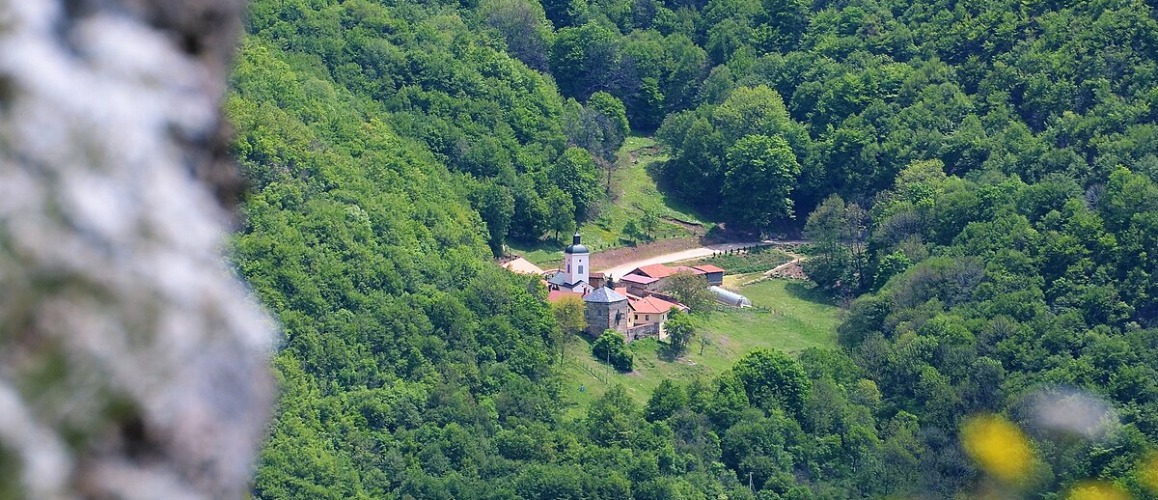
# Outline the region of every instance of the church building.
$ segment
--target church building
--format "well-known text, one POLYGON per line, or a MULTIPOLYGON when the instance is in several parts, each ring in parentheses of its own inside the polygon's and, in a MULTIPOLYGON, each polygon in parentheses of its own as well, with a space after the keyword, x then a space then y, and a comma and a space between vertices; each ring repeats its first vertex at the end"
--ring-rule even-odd
POLYGON ((575 292, 585 295, 595 289, 591 284, 590 261, 590 252, 581 242, 580 234, 576 233, 573 237, 573 243, 565 249, 562 269, 547 280, 548 285, 551 290, 559 290, 575 292))
POLYGON ((581 297, 584 303, 585 331, 594 338, 610 329, 624 335, 628 342, 646 337, 657 337, 662 341, 668 339, 664 326, 672 309, 687 311, 687 307, 662 293, 662 286, 666 278, 678 272, 684 271, 707 277, 716 271, 722 278, 723 270, 713 266, 689 267, 679 266, 673 268, 659 264, 638 268, 623 277, 619 285, 603 274, 591 272, 591 256, 588 248, 581 244, 581 235, 576 233, 570 246, 566 247, 561 268, 545 279, 548 291, 547 301, 555 302, 569 296, 581 297))

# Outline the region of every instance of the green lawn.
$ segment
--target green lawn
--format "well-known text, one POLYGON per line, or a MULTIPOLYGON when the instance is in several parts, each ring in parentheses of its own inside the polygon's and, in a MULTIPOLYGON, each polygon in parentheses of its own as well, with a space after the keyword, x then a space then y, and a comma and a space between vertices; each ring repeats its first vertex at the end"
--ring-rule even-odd
MULTIPOLYGON (((766 280, 746 286, 733 287, 753 301, 753 309, 717 311, 706 320, 699 320, 699 333, 710 340, 701 356, 699 340, 694 340, 687 353, 675 360, 662 356, 662 344, 652 339, 636 342, 631 345, 635 353, 635 371, 623 375, 592 358, 589 340, 573 338, 568 346, 562 373, 567 401, 576 404, 567 412, 570 417, 582 417, 588 404, 605 392, 609 384, 623 384, 631 396, 641 405, 645 404, 652 391, 664 378, 686 383, 698 378, 709 380, 730 367, 738 358, 757 348, 780 349, 794 354, 808 347, 836 348, 835 329, 839 321, 839 309, 813 290, 809 283, 786 280, 766 280)), ((727 284, 742 283, 756 275, 729 277, 727 284)))
MULTIPOLYGON (((520 256, 544 269, 552 269, 557 268, 562 260, 563 250, 566 244, 555 241, 552 237, 538 242, 534 244, 529 244, 513 241, 507 241, 506 244, 510 252, 520 256)), ((560 235, 560 240, 570 244, 570 235, 560 235)))
POLYGON ((758 247, 747 252, 739 254, 727 254, 693 261, 688 265, 710 264, 718 266, 724 269, 729 273, 753 273, 766 271, 772 269, 793 259, 791 255, 777 248, 767 247, 758 247))
POLYGON ((810 347, 836 348, 835 328, 839 323, 840 309, 808 282, 790 280, 768 279, 744 286, 735 286, 749 279, 756 279, 758 275, 734 276, 725 281, 725 285, 740 292, 753 302, 753 308, 713 314, 703 325, 703 329, 717 345, 713 346, 733 360, 756 347, 773 348, 795 353, 810 347))
POLYGON ((688 236, 694 234, 684 227, 662 219, 668 217, 691 222, 698 222, 694 216, 675 207, 675 202, 661 194, 648 170, 648 166, 655 162, 665 160, 666 156, 660 155, 655 141, 650 137, 632 136, 626 139, 618 154, 617 167, 612 176, 610 203, 603 203, 597 216, 583 225, 580 229, 585 240, 598 249, 628 245, 643 239, 626 234, 624 229, 628 222, 633 220, 638 226, 645 211, 649 211, 659 216, 661 220, 653 229, 649 236, 656 239, 688 236))
POLYGON ((652 138, 633 136, 627 139, 619 153, 618 169, 613 176, 614 205, 637 215, 642 214, 646 209, 661 215, 689 222, 698 222, 702 220, 689 209, 670 197, 660 192, 648 168, 654 163, 667 160, 667 156, 659 153, 657 144, 652 138), (633 153, 636 159, 631 159, 633 153))

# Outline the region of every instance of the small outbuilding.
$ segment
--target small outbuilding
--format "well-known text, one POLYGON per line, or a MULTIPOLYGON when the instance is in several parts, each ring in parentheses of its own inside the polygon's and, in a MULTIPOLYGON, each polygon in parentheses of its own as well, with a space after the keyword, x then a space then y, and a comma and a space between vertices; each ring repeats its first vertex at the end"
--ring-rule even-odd
POLYGON ((722 285, 725 270, 713 265, 705 264, 701 265, 695 266, 696 269, 702 272, 710 285, 718 286, 722 285))
POLYGON ((640 296, 645 296, 658 290, 659 279, 637 274, 627 274, 621 278, 620 283, 627 288, 628 292, 640 296))
POLYGON ((521 274, 526 274, 543 275, 545 271, 534 264, 521 257, 519 257, 502 265, 505 268, 513 272, 521 274))
POLYGON ((717 301, 726 305, 739 308, 752 307, 752 304, 750 300, 741 294, 716 286, 712 286, 708 289, 713 293, 717 301))

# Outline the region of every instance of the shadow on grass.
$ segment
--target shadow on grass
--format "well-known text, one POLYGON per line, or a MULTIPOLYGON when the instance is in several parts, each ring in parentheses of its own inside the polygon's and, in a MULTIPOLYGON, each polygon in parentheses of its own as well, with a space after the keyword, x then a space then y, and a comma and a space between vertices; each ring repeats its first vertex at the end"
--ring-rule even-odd
POLYGON ((677 212, 689 215, 706 224, 716 222, 715 218, 689 203, 676 194, 670 183, 662 176, 662 171, 665 165, 666 161, 656 161, 646 165, 646 173, 656 182, 656 188, 660 195, 664 206, 677 212))
POLYGON ((511 238, 505 241, 510 248, 525 251, 544 251, 548 252, 555 251, 560 251, 570 242, 571 234, 560 233, 557 238, 554 233, 545 235, 542 239, 532 241, 511 238))
POLYGON ((831 306, 836 305, 836 300, 821 290, 814 284, 810 282, 793 281, 786 284, 785 289, 788 294, 795 298, 809 302, 818 304, 831 306))
POLYGON ((566 341, 566 347, 569 351, 573 348, 591 355, 595 339, 591 338, 586 332, 581 332, 573 335, 569 335, 566 341))
POLYGON ((660 360, 666 362, 675 362, 682 353, 678 351, 670 344, 661 342, 657 351, 657 355, 660 360))

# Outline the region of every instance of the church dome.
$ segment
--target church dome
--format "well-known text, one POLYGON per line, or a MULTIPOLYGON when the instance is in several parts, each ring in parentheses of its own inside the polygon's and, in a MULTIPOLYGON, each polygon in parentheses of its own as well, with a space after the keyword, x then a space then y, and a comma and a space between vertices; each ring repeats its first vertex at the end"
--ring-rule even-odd
POLYGON ((565 253, 570 254, 584 254, 589 253, 589 249, 580 243, 580 233, 575 233, 573 237, 573 244, 569 246, 565 249, 565 253))

